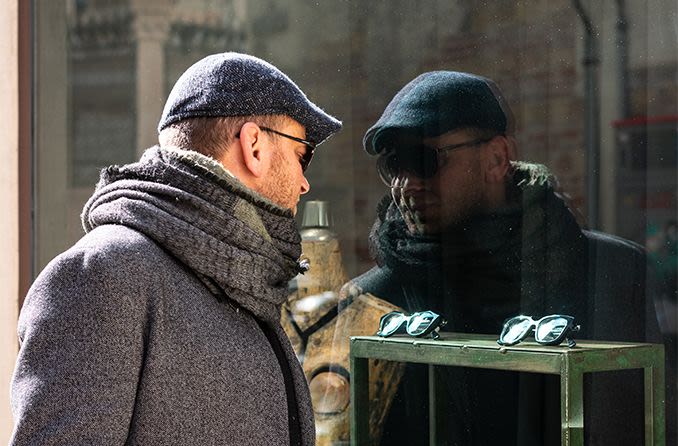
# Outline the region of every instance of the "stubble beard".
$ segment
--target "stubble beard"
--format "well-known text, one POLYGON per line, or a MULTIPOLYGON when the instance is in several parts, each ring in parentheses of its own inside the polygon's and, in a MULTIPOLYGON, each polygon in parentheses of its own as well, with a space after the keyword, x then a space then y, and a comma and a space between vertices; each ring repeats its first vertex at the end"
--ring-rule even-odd
POLYGON ((293 182, 289 175, 284 170, 283 166, 285 162, 281 154, 276 151, 273 156, 271 168, 266 180, 261 188, 260 193, 277 205, 283 208, 292 210, 293 213, 296 213, 296 207, 299 197, 298 192, 295 193, 293 182))

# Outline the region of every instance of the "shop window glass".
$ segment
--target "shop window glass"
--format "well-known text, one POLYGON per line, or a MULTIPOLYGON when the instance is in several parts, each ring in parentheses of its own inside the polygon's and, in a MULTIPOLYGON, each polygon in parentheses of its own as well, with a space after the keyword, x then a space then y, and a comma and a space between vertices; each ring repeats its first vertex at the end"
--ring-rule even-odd
MULTIPOLYGON (((513 110, 518 159, 545 164, 559 180, 559 185, 579 223, 585 222, 592 201, 598 216, 594 229, 635 242, 648 252, 648 320, 656 318, 672 365, 667 371, 669 444, 676 444, 675 379, 676 337, 678 330, 676 226, 678 150, 678 5, 673 1, 571 1, 567 0, 483 1, 417 0, 309 2, 301 0, 34 0, 35 47, 34 253, 36 271, 82 236, 78 215, 98 180, 99 170, 109 165, 131 163, 158 140, 155 126, 170 88, 187 67, 208 54, 224 51, 246 52, 272 62, 296 81, 311 99, 344 121, 343 131, 319 147, 307 176, 312 190, 302 200, 298 221, 304 231, 304 209, 329 216, 326 239, 307 231, 308 240, 331 240, 322 274, 299 277, 289 286, 297 299, 314 295, 314 300, 290 304, 283 319, 301 359, 319 345, 326 349, 314 354, 346 354, 336 340, 351 331, 335 331, 333 337, 298 337, 351 289, 340 285, 374 268, 377 260, 369 239, 380 201, 391 193, 378 176, 375 159, 363 151, 363 134, 377 121, 391 99, 407 82, 426 71, 453 70, 479 74, 495 81, 513 110), (586 88, 589 68, 594 70, 600 168, 589 170, 587 132, 589 99, 586 88), (586 31, 577 6, 581 4, 594 30, 597 58, 587 61, 586 31), (587 196, 591 180, 600 183, 599 197, 587 196)), ((308 372, 315 403, 323 409, 316 414, 320 441, 347 440, 348 364, 329 366, 316 359, 318 370, 308 372)), ((397 309, 386 294, 376 307, 366 302, 358 334, 375 334, 379 315, 397 309)), ((505 427, 501 422, 482 423, 471 415, 452 430, 481 433, 505 427)), ((392 397, 404 368, 384 366, 381 389, 392 397)), ((479 318, 449 325, 457 330, 501 332, 481 324, 484 308, 473 313, 479 318)), ((462 369, 450 391, 462 393, 472 388, 476 375, 462 369)), ((423 275, 424 295, 440 292, 439 276, 432 270, 423 275)), ((449 302, 435 309, 452 320, 457 307, 449 302)), ((510 418, 512 432, 529 422, 520 414, 510 418)), ((492 402, 475 402, 476 407, 453 410, 488 408, 492 402)), ((517 385, 519 375, 506 373, 506 380, 517 385)), ((484 392, 502 391, 501 381, 484 392)), ((388 407, 383 407, 376 419, 384 421, 388 407)), ((522 239, 523 253, 531 242, 522 239)), ((535 320, 550 313, 532 314, 535 320)))

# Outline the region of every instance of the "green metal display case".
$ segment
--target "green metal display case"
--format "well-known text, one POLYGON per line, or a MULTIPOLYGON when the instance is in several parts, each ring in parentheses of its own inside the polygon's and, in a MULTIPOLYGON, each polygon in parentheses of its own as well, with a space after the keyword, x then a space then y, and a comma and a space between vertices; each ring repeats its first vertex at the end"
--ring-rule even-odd
POLYGON ((497 336, 443 332, 438 340, 398 336, 387 338, 372 336, 351 337, 350 363, 351 381, 351 445, 370 445, 368 419, 369 410, 368 381, 368 358, 376 359, 429 364, 430 395, 430 445, 436 445, 437 422, 445 422, 437 414, 435 399, 435 366, 457 366, 559 375, 561 384, 561 444, 571 446, 584 445, 584 417, 583 374, 588 373, 629 369, 644 369, 645 414, 645 445, 665 446, 665 407, 664 346, 659 344, 651 344, 587 341, 577 341, 577 346, 571 349, 565 346, 544 346, 530 341, 509 347, 500 347, 496 342, 497 336))

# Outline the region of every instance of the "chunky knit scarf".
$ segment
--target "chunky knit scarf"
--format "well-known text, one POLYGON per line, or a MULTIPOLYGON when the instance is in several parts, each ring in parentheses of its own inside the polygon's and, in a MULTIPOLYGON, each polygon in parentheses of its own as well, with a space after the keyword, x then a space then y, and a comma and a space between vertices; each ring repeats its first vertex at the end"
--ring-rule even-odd
POLYGON ((298 261, 301 251, 301 241, 291 211, 278 206, 244 186, 214 160, 189 150, 171 150, 154 147, 146 151, 139 162, 124 166, 113 166, 103 171, 95 192, 85 206, 82 216, 83 228, 88 232, 101 225, 123 225, 144 234, 184 265, 188 274, 195 274, 216 297, 227 305, 251 314, 268 340, 279 362, 287 396, 290 443, 308 445, 314 442, 313 413, 306 380, 287 337, 279 322, 281 305, 287 299, 288 281, 303 270, 298 261))
POLYGON ((82 216, 85 232, 103 224, 120 224, 136 229, 152 239, 196 273, 205 284, 217 294, 225 294, 235 302, 261 319, 268 321, 279 321, 280 305, 287 299, 287 282, 301 270, 298 260, 301 252, 300 238, 291 211, 279 207, 245 187, 213 160, 191 151, 168 150, 155 147, 148 150, 138 163, 122 166, 112 166, 103 171, 95 193, 86 204, 82 216))

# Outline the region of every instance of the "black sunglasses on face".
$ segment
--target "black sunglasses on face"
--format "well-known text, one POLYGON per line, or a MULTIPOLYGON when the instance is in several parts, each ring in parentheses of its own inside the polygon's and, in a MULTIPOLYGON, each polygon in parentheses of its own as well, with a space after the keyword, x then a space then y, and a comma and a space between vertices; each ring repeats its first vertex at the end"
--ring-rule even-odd
POLYGON ((570 348, 574 347, 576 343, 569 335, 580 330, 580 325, 574 325, 574 317, 565 315, 555 314, 546 316, 536 321, 530 317, 522 315, 511 318, 505 321, 497 343, 504 346, 509 346, 517 344, 523 341, 533 330, 536 343, 544 345, 558 345, 566 340, 570 348))
POLYGON ((381 316, 379 330, 376 335, 383 337, 387 337, 399 333, 406 333, 415 337, 424 337, 430 334, 433 339, 437 339, 439 336, 436 330, 446 325, 445 318, 434 312, 429 310, 427 311, 417 312, 409 316, 401 312, 394 311, 381 316))
POLYGON ((306 140, 290 135, 286 134, 270 128, 264 127, 260 127, 261 130, 276 134, 289 139, 300 143, 306 146, 306 149, 300 161, 302 167, 302 171, 306 171, 312 159, 316 145, 315 143, 310 141, 306 140))
MULTIPOLYGON (((306 147, 305 153, 304 153, 300 162, 302 169, 305 172, 310 164, 314 154, 314 151, 317 145, 316 143, 283 133, 273 129, 266 127, 259 127, 262 131, 266 131, 287 138, 305 145, 306 147)), ((240 137, 240 131, 235 135, 236 139, 240 137)))
POLYGON ((393 179, 397 177, 404 171, 410 172, 422 179, 428 179, 435 175, 439 167, 439 153, 467 147, 474 147, 491 141, 494 137, 490 138, 481 138, 457 144, 436 148, 430 147, 422 144, 398 146, 393 149, 386 148, 384 154, 378 157, 377 162, 377 169, 381 179, 387 186, 391 186, 393 179))

